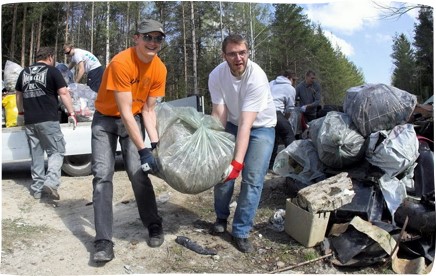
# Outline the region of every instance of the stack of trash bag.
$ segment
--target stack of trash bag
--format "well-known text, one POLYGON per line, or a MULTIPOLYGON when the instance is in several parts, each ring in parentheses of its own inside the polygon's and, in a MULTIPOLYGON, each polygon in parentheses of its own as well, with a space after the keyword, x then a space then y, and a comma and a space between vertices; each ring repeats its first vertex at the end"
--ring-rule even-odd
POLYGON ((157 117, 157 126, 160 139, 156 152, 159 170, 159 176, 170 186, 181 193, 188 194, 197 194, 207 190, 220 182, 223 173, 230 163, 233 157, 235 143, 234 136, 225 132, 224 128, 220 122, 212 116, 200 113, 195 108, 189 107, 174 107, 166 103, 161 103, 156 107, 157 117))
POLYGON ((417 103, 417 96, 395 87, 383 84, 366 84, 361 86, 348 89, 344 103, 344 112, 351 117, 353 122, 358 129, 362 136, 367 137, 372 133, 381 130, 389 130, 393 128, 397 125, 407 123, 417 103))
POLYGON ((316 119, 309 123, 309 141, 304 143, 296 140, 278 154, 274 163, 273 170, 282 176, 290 177, 306 185, 315 183, 324 172, 354 168, 365 162, 378 169, 381 173, 377 180, 392 217, 398 207, 407 195, 407 190, 414 190, 414 171, 419 153, 418 139, 412 124, 407 124, 417 104, 416 96, 400 89, 383 84, 367 84, 348 89, 344 103, 344 113, 333 111, 328 112, 326 116, 316 119), (306 147, 313 145, 314 149, 306 147))

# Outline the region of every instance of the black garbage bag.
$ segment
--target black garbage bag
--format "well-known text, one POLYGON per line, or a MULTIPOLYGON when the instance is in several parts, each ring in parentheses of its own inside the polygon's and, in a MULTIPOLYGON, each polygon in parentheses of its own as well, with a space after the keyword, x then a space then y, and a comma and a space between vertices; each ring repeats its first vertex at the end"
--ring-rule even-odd
POLYGON ((417 96, 397 88, 383 84, 366 84, 361 86, 348 89, 347 94, 344 104, 344 111, 349 115, 361 134, 366 138, 372 133, 381 130, 390 130, 397 125, 403 124, 407 123, 414 110, 417 103, 417 96))
POLYGON ((317 150, 319 158, 324 164, 332 168, 339 169, 345 168, 362 160, 365 152, 365 139, 358 131, 352 122, 351 117, 344 113, 335 111, 329 111, 326 116, 312 121, 309 124, 309 135, 317 150))

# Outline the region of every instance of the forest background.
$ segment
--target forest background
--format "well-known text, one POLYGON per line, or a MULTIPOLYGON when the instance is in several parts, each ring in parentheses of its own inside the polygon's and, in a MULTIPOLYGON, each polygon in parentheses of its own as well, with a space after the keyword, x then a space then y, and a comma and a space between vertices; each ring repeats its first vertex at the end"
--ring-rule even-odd
MULTIPOLYGON (((285 69, 292 69, 302 81, 305 73, 309 69, 317 72, 317 78, 322 87, 322 104, 342 106, 347 89, 365 83, 363 72, 343 54, 338 47, 334 46, 323 33, 322 26, 314 24, 303 13, 303 8, 296 4, 282 4, 206 1, 131 1, 87 2, 35 2, 2 4, 2 35, 2 69, 8 59, 24 67, 33 63, 36 51, 42 46, 52 46, 56 48, 58 62, 68 63, 61 46, 66 42, 72 42, 76 47, 88 50, 95 54, 103 64, 107 65, 115 54, 133 45, 132 35, 138 24, 145 18, 152 18, 163 23, 167 35, 159 55, 168 68, 166 101, 193 95, 205 96, 205 112, 210 113, 211 105, 207 86, 208 76, 212 69, 222 61, 221 50, 221 42, 229 33, 240 33, 248 39, 250 46, 250 58, 262 67, 271 81, 285 69)), ((405 3, 395 7, 379 7, 386 10, 386 17, 401 16, 410 9, 419 9, 418 22, 415 26, 414 41, 410 41, 401 32, 392 38, 392 59, 394 67, 390 85, 400 88, 418 96, 419 103, 434 93, 433 75, 433 8, 423 5, 405 3)))

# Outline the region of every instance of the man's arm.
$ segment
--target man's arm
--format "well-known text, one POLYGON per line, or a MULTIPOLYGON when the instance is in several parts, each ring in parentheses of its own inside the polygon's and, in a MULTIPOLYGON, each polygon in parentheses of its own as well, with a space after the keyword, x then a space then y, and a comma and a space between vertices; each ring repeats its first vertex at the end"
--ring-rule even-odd
POLYGON ((65 87, 63 87, 57 90, 58 94, 60 97, 62 102, 65 106, 67 108, 68 114, 74 113, 74 110, 71 95, 70 96, 68 89, 65 87))
POLYGON ((136 146, 138 150, 145 148, 144 141, 143 136, 142 138, 141 132, 137 124, 132 112, 132 96, 131 92, 123 92, 113 91, 117 105, 120 112, 121 118, 130 138, 136 146))
POLYGON ((234 160, 242 164, 244 160, 246 152, 248 148, 249 140, 252 127, 258 113, 256 112, 248 112, 246 111, 241 113, 241 116, 239 120, 239 124, 238 129, 235 146, 235 151, 234 160))
POLYGON ((146 105, 145 103, 142 110, 142 114, 144 125, 144 126, 151 142, 158 142, 159 139, 157 129, 157 117, 155 109, 157 98, 155 97, 148 97, 147 100, 146 105))
POLYGON ((79 83, 81 79, 85 72, 84 62, 82 61, 78 63, 75 81, 77 83, 79 83))
POLYGON ((20 113, 24 112, 23 105, 23 93, 20 91, 16 90, 16 104, 18 112, 19 113, 20 113))
POLYGON ((213 104, 213 109, 211 115, 219 120, 225 129, 227 122, 227 110, 225 105, 223 104, 213 104))

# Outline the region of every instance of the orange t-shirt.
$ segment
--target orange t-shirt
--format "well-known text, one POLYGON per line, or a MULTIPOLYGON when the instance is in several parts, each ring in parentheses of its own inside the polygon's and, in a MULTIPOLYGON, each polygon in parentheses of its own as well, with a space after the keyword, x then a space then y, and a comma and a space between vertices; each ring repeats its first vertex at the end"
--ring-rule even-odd
POLYGON ((105 115, 112 116, 120 116, 120 112, 116 103, 114 93, 132 93, 132 113, 135 115, 141 112, 143 106, 149 96, 156 97, 161 97, 165 96, 165 87, 167 71, 166 67, 157 55, 153 59, 151 63, 144 63, 138 59, 134 46, 117 54, 111 61, 105 70, 95 103, 96 110, 105 115))

